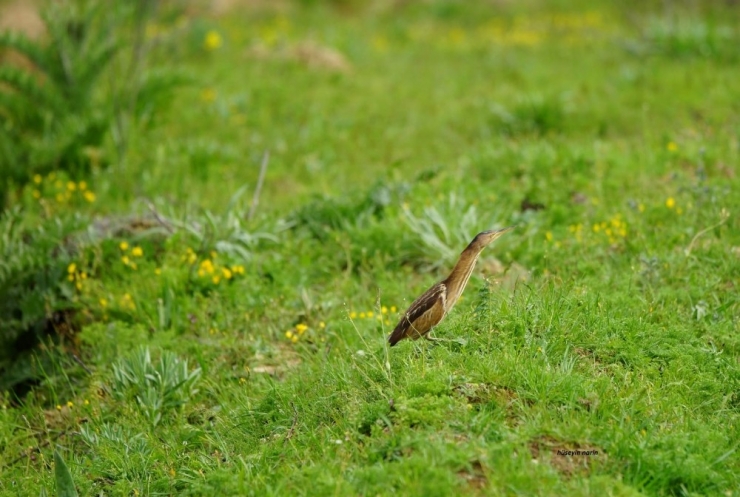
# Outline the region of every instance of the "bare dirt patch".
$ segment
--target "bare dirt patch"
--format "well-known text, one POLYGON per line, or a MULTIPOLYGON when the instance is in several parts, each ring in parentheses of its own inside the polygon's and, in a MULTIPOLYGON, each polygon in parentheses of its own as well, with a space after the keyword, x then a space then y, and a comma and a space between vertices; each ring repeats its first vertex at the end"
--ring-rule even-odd
POLYGON ((460 470, 456 473, 460 478, 464 480, 469 488, 473 490, 482 490, 487 486, 488 482, 482 463, 477 460, 475 460, 470 463, 469 467, 460 470))
POLYGON ((545 435, 531 440, 528 445, 533 461, 544 462, 548 463, 560 473, 566 477, 570 477, 577 474, 589 474, 596 465, 601 463, 606 457, 604 450, 591 444, 559 440, 553 437, 545 435))
POLYGON ((32 39, 39 39, 45 32, 44 24, 39 14, 36 2, 25 0, 20 0, 3 5, 0 5, 0 30, 9 30, 22 33, 32 39))

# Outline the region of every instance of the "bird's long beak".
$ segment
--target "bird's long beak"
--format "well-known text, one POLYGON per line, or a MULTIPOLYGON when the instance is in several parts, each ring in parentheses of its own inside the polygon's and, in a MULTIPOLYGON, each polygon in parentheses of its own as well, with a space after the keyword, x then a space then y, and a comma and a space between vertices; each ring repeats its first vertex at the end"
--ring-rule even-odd
POLYGON ((494 233, 499 234, 503 234, 514 229, 516 226, 514 225, 512 226, 507 227, 497 230, 495 230, 494 233))

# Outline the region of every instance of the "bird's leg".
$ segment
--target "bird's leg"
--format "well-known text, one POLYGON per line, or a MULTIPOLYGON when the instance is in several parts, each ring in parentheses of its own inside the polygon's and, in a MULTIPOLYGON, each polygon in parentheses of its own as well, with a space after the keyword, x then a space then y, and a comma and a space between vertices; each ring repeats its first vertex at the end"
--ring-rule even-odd
POLYGON ((466 345, 468 340, 461 338, 447 339, 443 338, 439 338, 431 336, 431 331, 423 336, 434 344, 438 344, 442 342, 447 342, 456 343, 462 345, 466 345))
POLYGON ((451 341, 448 339, 439 338, 432 336, 431 330, 429 330, 431 331, 424 335, 424 338, 434 343, 444 342, 447 341, 451 341))

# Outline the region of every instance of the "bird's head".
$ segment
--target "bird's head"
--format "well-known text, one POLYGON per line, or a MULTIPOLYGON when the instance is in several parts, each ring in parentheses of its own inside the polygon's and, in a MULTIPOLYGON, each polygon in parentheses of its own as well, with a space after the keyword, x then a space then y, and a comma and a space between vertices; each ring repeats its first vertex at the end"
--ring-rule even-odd
POLYGON ((504 234, 515 228, 511 226, 502 229, 485 231, 478 234, 473 240, 471 244, 481 248, 485 247, 504 234))

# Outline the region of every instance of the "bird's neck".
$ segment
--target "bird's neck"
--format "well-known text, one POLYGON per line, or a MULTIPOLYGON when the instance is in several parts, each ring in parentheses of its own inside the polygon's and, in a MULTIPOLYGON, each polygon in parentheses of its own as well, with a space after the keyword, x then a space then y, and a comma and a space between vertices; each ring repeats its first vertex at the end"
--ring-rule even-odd
POLYGON ((454 304, 462 293, 468 281, 483 247, 477 247, 470 245, 462 252, 458 261, 449 276, 444 282, 447 288, 447 294, 446 303, 448 308, 454 304))

